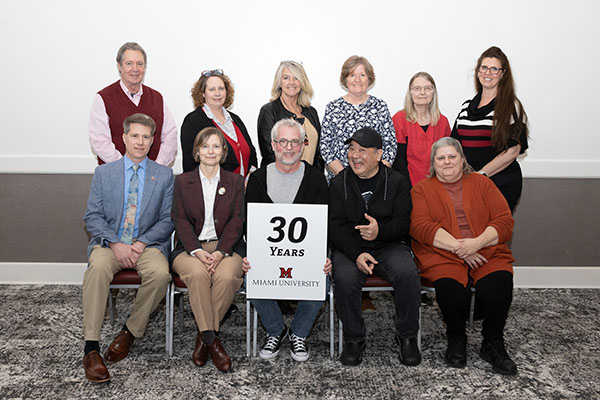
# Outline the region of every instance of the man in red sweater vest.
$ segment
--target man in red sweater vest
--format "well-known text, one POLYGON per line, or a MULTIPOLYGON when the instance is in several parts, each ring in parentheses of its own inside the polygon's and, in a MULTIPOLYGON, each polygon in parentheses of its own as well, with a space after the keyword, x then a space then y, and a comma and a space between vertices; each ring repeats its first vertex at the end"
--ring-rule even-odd
POLYGON ((134 42, 127 42, 121 46, 116 56, 117 66, 121 79, 98 92, 95 97, 90 114, 89 131, 90 142, 99 164, 106 163, 120 159, 126 150, 123 141, 123 121, 132 114, 143 113, 152 117, 156 124, 156 131, 153 144, 148 155, 150 159, 166 166, 172 166, 177 152, 177 129, 172 115, 159 92, 143 84, 147 60, 146 52, 140 45, 134 42))

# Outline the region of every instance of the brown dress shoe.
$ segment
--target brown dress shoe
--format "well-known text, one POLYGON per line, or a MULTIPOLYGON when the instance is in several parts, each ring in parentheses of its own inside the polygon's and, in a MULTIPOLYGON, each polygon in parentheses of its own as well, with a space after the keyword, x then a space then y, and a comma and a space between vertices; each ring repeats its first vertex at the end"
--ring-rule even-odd
POLYGON ((85 373, 86 378, 91 382, 96 383, 100 383, 109 381, 110 379, 109 373, 99 352, 94 350, 83 356, 83 365, 85 373))
POLYGON ((106 360, 111 363, 115 363, 124 359, 128 355, 129 351, 133 344, 135 338, 131 333, 125 330, 121 330, 110 345, 104 354, 106 360))
POLYGON ((209 352, 208 347, 203 340, 202 336, 199 331, 196 338, 196 342, 194 351, 192 354, 192 360, 196 366, 200 367, 204 366, 207 362, 209 356, 209 352))
POLYGON ((232 369, 232 363, 231 359, 226 352, 222 344, 218 338, 215 338, 212 344, 207 346, 211 357, 216 368, 222 372, 230 372, 232 369))

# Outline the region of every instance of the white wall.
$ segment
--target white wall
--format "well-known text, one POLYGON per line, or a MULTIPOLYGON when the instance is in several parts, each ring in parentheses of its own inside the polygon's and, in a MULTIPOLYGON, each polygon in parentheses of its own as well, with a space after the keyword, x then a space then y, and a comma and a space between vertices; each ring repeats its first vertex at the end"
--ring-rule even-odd
MULTIPOLYGON (((526 177, 600 177, 600 133, 594 119, 598 112, 600 29, 597 19, 600 14, 600 2, 594 0, 566 1, 470 1, 312 1, 295 2, 271 1, 144 1, 31 1, 3 0, 0 4, 0 75, 2 82, 0 93, 0 172, 61 173, 91 173, 95 164, 87 136, 89 110, 95 92, 118 79, 115 58, 118 47, 126 41, 138 41, 148 53, 146 84, 162 92, 179 126, 192 107, 189 90, 203 69, 223 68, 235 83, 236 93, 233 111, 240 115, 255 139, 256 120, 260 106, 268 101, 274 71, 282 59, 302 60, 315 90, 314 104, 321 117, 327 102, 344 94, 338 83, 341 64, 351 54, 365 55, 374 65, 378 81, 370 93, 387 101, 392 114, 401 108, 410 75, 422 69, 432 73, 438 84, 441 111, 453 122, 461 103, 474 94, 472 78, 476 59, 489 45, 498 45, 508 54, 515 74, 518 94, 529 114, 532 139, 528 155, 522 163, 526 177)), ((174 171, 181 170, 179 157, 174 171)))

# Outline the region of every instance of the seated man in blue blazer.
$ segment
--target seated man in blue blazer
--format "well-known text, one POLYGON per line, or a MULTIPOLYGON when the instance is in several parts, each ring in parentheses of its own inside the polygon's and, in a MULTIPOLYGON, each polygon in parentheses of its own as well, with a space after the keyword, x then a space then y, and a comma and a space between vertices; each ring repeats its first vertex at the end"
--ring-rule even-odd
POLYGON ((135 269, 142 278, 130 315, 124 326, 104 354, 105 359, 113 364, 126 357, 135 339, 142 337, 150 315, 164 296, 170 279, 168 259, 170 248, 170 236, 174 228, 170 217, 174 179, 171 169, 160 165, 147 158, 153 139, 156 126, 152 118, 144 114, 134 114, 124 120, 123 124, 126 153, 122 159, 97 167, 94 174, 84 219, 88 231, 92 236, 88 249, 89 263, 83 279, 83 324, 85 344, 83 363, 86 377, 91 382, 105 382, 111 379, 100 352, 99 339, 109 291, 109 285, 116 273, 123 269, 135 269))

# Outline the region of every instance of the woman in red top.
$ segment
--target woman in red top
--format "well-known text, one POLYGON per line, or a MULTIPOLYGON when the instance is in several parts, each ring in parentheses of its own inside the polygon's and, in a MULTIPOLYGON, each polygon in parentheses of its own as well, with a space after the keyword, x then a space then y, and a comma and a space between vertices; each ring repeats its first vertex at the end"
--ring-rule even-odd
POLYGON ((411 191, 413 205, 410 232, 413 239, 412 246, 422 278, 433 283, 437 300, 445 323, 448 345, 445 355, 446 363, 451 367, 462 368, 467 364, 465 327, 472 285, 476 288, 476 299, 483 313, 481 358, 491 363, 495 372, 507 375, 517 374, 517 367, 505 350, 503 332, 512 299, 513 279, 512 254, 507 244, 511 237, 514 222, 506 200, 491 180, 473 171, 467 162, 459 142, 453 138, 448 137, 438 140, 432 147, 430 178, 418 183, 411 191))
POLYGON ((429 171, 430 161, 429 163, 431 145, 442 137, 449 136, 451 132, 447 118, 439 112, 438 97, 435 83, 431 75, 426 72, 418 72, 411 78, 405 98, 404 109, 396 113, 393 118, 398 146, 398 150, 393 167, 407 178, 413 186, 426 177, 429 171))
POLYGON ((241 174, 245 178, 257 168, 257 162, 256 151, 249 136, 246 128, 239 116, 227 110, 233 104, 234 94, 234 88, 228 76, 224 74, 222 70, 218 69, 203 72, 198 80, 194 85, 191 91, 195 109, 185 117, 181 130, 181 141, 183 160, 183 171, 187 172, 196 168, 198 164, 194 159, 193 148, 194 140, 201 129, 208 127, 216 127, 223 133, 227 141, 228 149, 227 156, 221 167, 227 171, 241 174))

